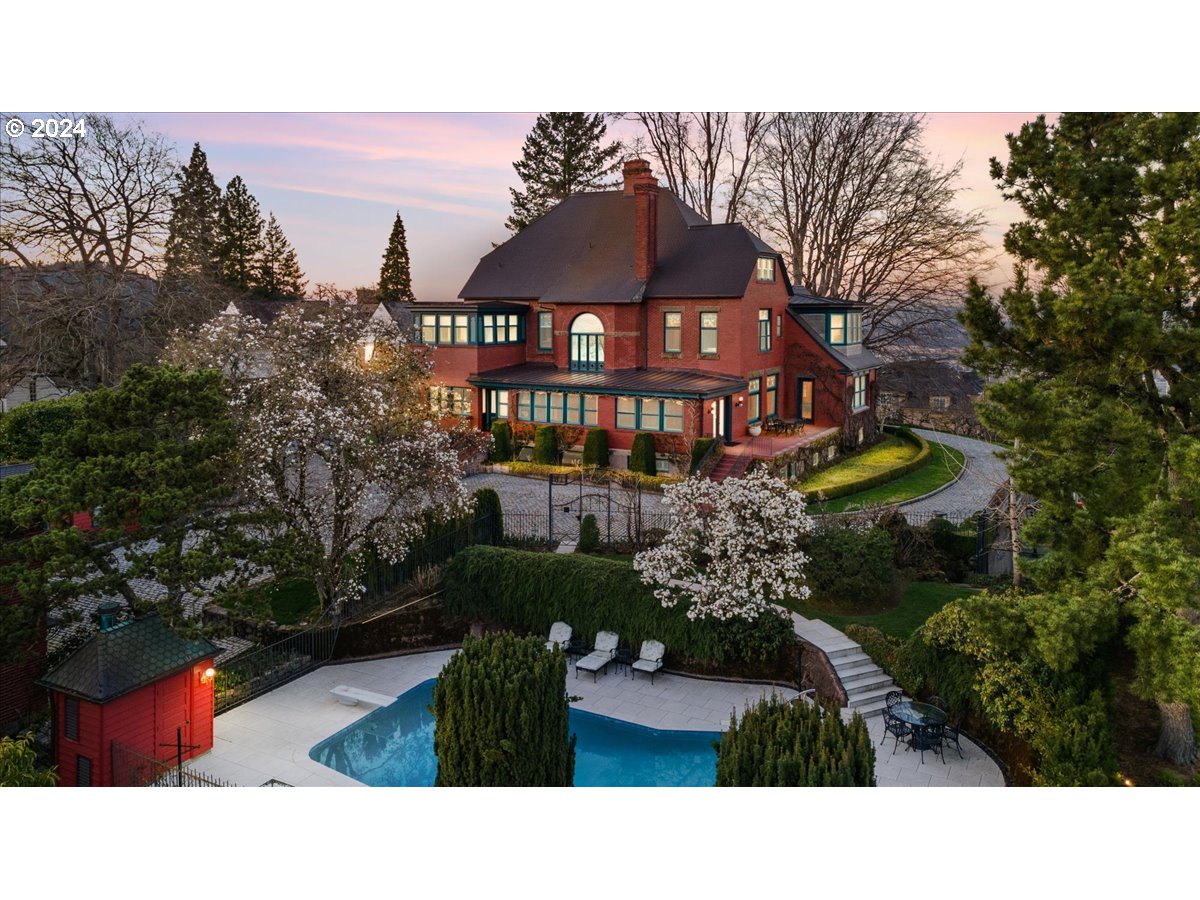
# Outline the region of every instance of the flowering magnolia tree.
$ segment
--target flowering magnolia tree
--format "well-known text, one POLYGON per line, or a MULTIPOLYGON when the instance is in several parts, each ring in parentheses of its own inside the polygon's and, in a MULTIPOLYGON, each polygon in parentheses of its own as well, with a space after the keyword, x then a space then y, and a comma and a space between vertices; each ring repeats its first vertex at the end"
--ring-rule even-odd
POLYGON ((667 608, 684 601, 689 618, 754 619, 775 604, 806 599, 810 594, 802 573, 807 558, 798 547, 801 538, 812 530, 812 519, 807 515, 803 496, 779 479, 764 473, 754 473, 717 483, 700 477, 664 487, 664 502, 674 516, 674 524, 660 545, 637 555, 633 564, 644 582, 655 586, 654 594, 667 608))
POLYGON ((312 575, 323 608, 342 603, 361 588, 360 565, 368 552, 392 562, 402 558, 430 521, 442 521, 470 512, 470 499, 461 482, 467 460, 487 450, 489 438, 464 425, 446 429, 436 422, 427 386, 431 363, 427 348, 409 343, 394 322, 367 321, 361 306, 286 304, 268 324, 252 317, 227 315, 205 326, 191 338, 178 340, 170 355, 177 361, 221 369, 226 375, 239 432, 238 484, 245 502, 264 513, 276 570, 284 567, 312 575))

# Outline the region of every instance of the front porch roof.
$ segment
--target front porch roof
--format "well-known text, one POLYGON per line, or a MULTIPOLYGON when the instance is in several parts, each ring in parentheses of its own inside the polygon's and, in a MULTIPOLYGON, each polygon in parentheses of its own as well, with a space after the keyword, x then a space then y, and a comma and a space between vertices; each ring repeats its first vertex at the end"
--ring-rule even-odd
POLYGON ((544 364, 526 363, 479 373, 466 379, 472 385, 496 389, 517 389, 550 390, 611 395, 709 399, 724 396, 747 389, 747 380, 739 377, 684 369, 657 368, 606 370, 597 372, 575 371, 544 364))

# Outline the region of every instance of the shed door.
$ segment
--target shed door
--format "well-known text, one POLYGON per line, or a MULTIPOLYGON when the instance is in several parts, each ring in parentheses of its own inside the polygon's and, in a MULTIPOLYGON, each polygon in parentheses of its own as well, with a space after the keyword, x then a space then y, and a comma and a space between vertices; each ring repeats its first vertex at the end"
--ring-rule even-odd
POLYGON ((155 686, 156 752, 159 759, 174 759, 176 752, 176 730, 180 727, 185 756, 187 755, 187 747, 191 742, 189 701, 190 697, 189 682, 190 671, 158 682, 155 686))

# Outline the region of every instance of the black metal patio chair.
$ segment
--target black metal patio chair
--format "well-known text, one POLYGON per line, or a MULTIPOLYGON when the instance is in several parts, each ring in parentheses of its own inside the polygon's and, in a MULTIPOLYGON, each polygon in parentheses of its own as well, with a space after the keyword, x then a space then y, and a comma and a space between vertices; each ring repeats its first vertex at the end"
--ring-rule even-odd
POLYGON ((935 707, 943 712, 946 712, 948 708, 946 703, 939 695, 934 695, 928 698, 927 703, 935 707))
POLYGON ((965 719, 966 715, 965 711, 960 711, 950 719, 944 727, 942 742, 943 746, 953 744, 959 755, 960 759, 964 758, 962 753, 960 744, 961 728, 965 719))
POLYGON ((894 739, 893 756, 900 741, 912 734, 912 726, 892 714, 888 706, 883 711, 884 732, 881 745, 886 741, 887 736, 892 735, 894 739))
POLYGON ((943 764, 946 764, 942 748, 945 725, 934 725, 912 726, 912 736, 908 748, 921 751, 921 762, 923 765, 923 755, 926 750, 942 757, 943 764))
POLYGON ((885 696, 885 702, 887 710, 889 710, 903 699, 902 691, 896 690, 894 691, 889 691, 885 696))

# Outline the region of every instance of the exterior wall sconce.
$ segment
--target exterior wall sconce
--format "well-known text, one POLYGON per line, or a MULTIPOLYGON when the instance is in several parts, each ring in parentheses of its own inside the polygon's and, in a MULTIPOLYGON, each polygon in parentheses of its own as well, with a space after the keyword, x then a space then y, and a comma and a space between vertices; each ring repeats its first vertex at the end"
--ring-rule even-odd
POLYGON ((736 403, 735 405, 739 408, 743 406, 744 402, 744 396, 740 395, 736 399, 736 403))
POLYGON ((200 684, 208 684, 215 676, 215 669, 212 667, 208 667, 201 673, 200 680, 200 684))

